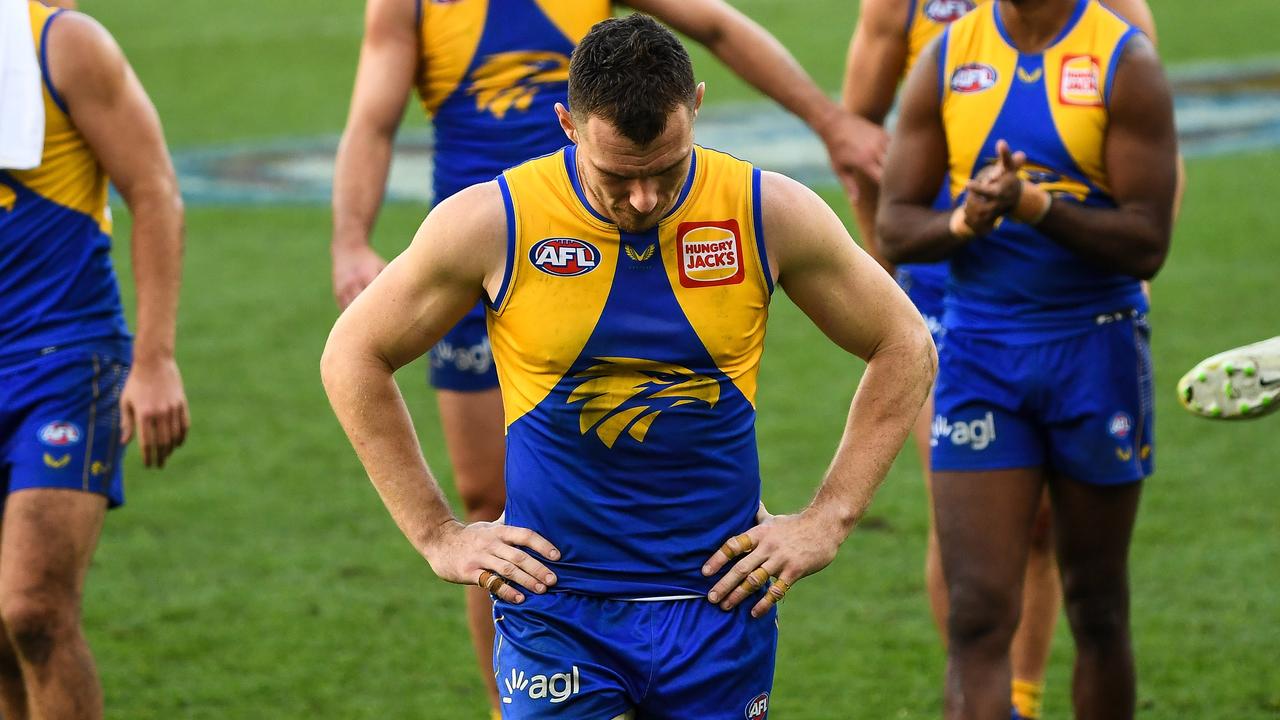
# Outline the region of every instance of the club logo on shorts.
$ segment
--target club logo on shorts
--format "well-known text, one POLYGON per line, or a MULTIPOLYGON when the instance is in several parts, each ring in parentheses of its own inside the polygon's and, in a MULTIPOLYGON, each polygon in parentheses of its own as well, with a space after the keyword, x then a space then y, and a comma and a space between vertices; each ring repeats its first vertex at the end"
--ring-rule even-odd
POLYGON ((63 447, 77 444, 81 438, 80 428, 75 423, 60 421, 55 421, 47 424, 39 429, 38 434, 40 441, 46 445, 54 447, 63 447))
POLYGON ((1111 418, 1108 424, 1108 432, 1114 439, 1123 440, 1129 436, 1133 426, 1131 417, 1127 413, 1121 412, 1117 412, 1111 418))
MULTIPOLYGON (((562 703, 580 691, 580 671, 577 665, 573 665, 571 671, 551 674, 527 675, 522 671, 513 668, 503 683, 508 695, 525 694, 532 700, 548 699, 551 704, 562 703)), ((510 703, 510 697, 504 697, 504 702, 510 703)))
POLYGON ((683 287, 690 288, 736 284, 741 283, 746 275, 742 259, 741 234, 737 220, 731 219, 725 221, 685 222, 678 225, 677 236, 680 281, 683 287))
POLYGON ((769 698, 769 694, 766 692, 757 696, 747 703, 744 712, 746 720, 764 720, 767 716, 769 698))
POLYGON ((573 238, 558 237, 544 239, 533 245, 529 252, 529 260, 537 268, 547 274, 563 277, 571 277, 585 274, 595 269, 599 264, 601 257, 599 250, 588 242, 573 238))
POLYGON ((930 0, 924 10, 925 16, 935 23, 944 24, 949 24, 959 19, 975 8, 976 4, 971 0, 930 0))
POLYGON ((624 431, 636 442, 643 443, 651 426, 663 411, 697 403, 713 409, 720 399, 720 387, 716 380, 678 365, 634 358, 598 357, 595 365, 573 376, 584 381, 569 394, 568 403, 583 402, 580 414, 580 433, 585 435, 594 428, 597 435, 607 448, 612 448, 624 431))
POLYGON ((969 63, 960 66, 953 72, 950 83, 952 91, 965 94, 981 92, 994 86, 998 80, 998 75, 994 67, 980 63, 969 63))
POLYGON ((963 421, 952 423, 943 415, 936 415, 932 423, 930 445, 936 447, 942 438, 949 438, 952 444, 958 447, 969 446, 975 451, 985 450, 996 438, 996 429, 993 413, 989 410, 984 416, 967 422, 963 421))
POLYGON ((1089 107, 1101 107, 1103 99, 1099 80, 1100 76, 1100 67, 1098 59, 1091 55, 1070 55, 1063 58, 1060 86, 1060 102, 1065 105, 1089 107))

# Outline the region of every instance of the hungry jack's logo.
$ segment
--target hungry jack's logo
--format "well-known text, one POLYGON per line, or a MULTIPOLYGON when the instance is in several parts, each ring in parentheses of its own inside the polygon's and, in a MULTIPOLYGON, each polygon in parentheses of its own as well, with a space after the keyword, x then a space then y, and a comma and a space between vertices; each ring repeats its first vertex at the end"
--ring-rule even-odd
POLYGON ((643 442, 651 426, 663 411, 699 402, 712 409, 720 399, 720 388, 716 380, 679 365, 635 358, 613 357, 598 357, 595 365, 573 376, 584 381, 573 390, 568 399, 569 403, 583 402, 580 415, 580 432, 584 435, 593 430, 606 447, 612 448, 624 431, 637 442, 643 442))
POLYGON ((677 235, 680 283, 685 288, 738 284, 745 278, 745 269, 742 260, 742 245, 740 228, 736 220, 730 219, 723 221, 685 222, 678 226, 677 235))

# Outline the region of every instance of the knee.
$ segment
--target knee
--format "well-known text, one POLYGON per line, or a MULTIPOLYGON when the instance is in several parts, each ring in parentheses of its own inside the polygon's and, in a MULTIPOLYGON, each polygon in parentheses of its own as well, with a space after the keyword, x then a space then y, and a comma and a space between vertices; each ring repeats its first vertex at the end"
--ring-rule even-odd
POLYGON ((1103 647, 1127 640, 1129 628, 1129 613, 1127 592, 1120 590, 1105 592, 1090 592, 1072 591, 1069 587, 1065 593, 1064 606, 1077 646, 1103 647))
POLYGON ((504 511, 505 503, 505 487, 500 477, 495 480, 480 481, 476 478, 471 478, 469 482, 459 483, 459 494, 464 508, 467 521, 471 522, 496 520, 504 511))
POLYGON ((70 603, 60 602, 38 595, 23 594, 0 601, 0 616, 14 649, 23 660, 38 665, 45 663, 56 644, 70 633, 74 633, 77 625, 76 613, 70 603))
POLYGON ((1016 595, 1007 588, 998 588, 982 583, 961 580, 950 584, 948 593, 949 601, 948 636, 951 646, 960 649, 983 646, 1007 649, 1018 626, 1020 604, 1016 595))

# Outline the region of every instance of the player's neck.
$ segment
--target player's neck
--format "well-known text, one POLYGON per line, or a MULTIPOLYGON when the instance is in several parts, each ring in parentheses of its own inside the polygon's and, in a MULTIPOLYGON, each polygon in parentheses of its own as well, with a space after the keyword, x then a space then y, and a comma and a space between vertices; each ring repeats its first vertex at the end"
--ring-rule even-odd
POLYGON ((1010 39, 1019 51, 1025 54, 1036 54, 1046 49, 1061 32, 1072 16, 1077 6, 1083 0, 1001 0, 997 8, 1010 39))

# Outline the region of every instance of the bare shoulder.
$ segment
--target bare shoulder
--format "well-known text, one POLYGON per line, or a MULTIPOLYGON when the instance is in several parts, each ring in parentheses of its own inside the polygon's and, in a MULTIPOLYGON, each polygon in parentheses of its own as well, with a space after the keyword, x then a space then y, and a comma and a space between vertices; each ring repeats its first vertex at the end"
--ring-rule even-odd
POLYGON ((824 262, 847 246, 854 244, 843 224, 825 201, 812 190, 800 182, 779 173, 764 171, 761 175, 761 203, 766 247, 772 266, 780 276, 812 264, 824 262))
POLYGON ((53 82, 59 93, 70 100, 81 93, 104 92, 114 89, 122 79, 125 62, 122 51, 108 30, 92 17, 76 11, 62 11, 49 28, 46 40, 49 69, 53 82))
POLYGON ((495 180, 471 186, 444 200, 433 208, 417 232, 410 252, 430 261, 438 270, 459 273, 471 277, 488 277, 495 273, 501 273, 505 258, 508 231, 505 204, 501 190, 495 180))
POLYGON ((908 15, 911 11, 912 3, 905 0, 863 0, 859 7, 858 24, 873 34, 883 36, 902 35, 907 25, 908 15))

